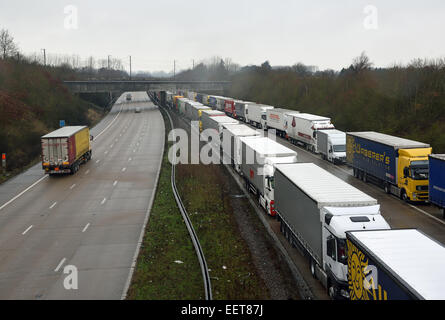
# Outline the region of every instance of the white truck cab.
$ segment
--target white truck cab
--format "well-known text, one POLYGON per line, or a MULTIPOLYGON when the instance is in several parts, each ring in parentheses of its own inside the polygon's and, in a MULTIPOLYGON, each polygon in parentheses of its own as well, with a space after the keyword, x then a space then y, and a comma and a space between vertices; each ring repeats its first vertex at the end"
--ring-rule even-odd
POLYGON ((323 257, 324 265, 317 267, 316 276, 327 286, 329 295, 333 298, 342 298, 349 299, 348 280, 348 268, 346 238, 346 232, 350 231, 367 230, 386 230, 391 228, 381 214, 379 205, 374 206, 344 208, 346 207, 325 207, 322 211, 324 216, 323 223, 323 257))
POLYGON ((341 164, 346 162, 346 133, 335 129, 330 129, 328 130, 319 130, 317 133, 317 149, 320 154, 324 160, 327 160, 335 164, 337 163, 341 164))

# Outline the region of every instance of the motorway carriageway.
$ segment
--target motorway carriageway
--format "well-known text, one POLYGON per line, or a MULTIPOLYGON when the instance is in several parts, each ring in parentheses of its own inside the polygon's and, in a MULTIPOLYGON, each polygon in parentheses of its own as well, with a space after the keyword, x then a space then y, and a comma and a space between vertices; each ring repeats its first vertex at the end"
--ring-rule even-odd
POLYGON ((0 186, 0 299, 121 299, 125 296, 153 198, 162 157, 164 142, 164 122, 159 110, 149 100, 145 92, 132 93, 133 99, 131 103, 125 102, 126 93, 119 99, 110 112, 90 133, 95 137, 93 144, 93 158, 74 175, 50 177, 44 175, 40 163, 0 186), (64 267, 72 265, 78 269, 78 290, 65 290, 63 283, 65 278, 64 267), (133 112, 136 107, 141 107, 141 113, 133 112))

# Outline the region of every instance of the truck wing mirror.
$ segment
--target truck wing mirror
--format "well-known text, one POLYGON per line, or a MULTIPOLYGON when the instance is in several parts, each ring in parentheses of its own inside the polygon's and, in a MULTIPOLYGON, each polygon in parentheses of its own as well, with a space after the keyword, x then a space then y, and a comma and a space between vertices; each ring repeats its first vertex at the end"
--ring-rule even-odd
POLYGON ((404 177, 405 178, 407 178, 409 175, 409 170, 406 166, 403 171, 404 177))

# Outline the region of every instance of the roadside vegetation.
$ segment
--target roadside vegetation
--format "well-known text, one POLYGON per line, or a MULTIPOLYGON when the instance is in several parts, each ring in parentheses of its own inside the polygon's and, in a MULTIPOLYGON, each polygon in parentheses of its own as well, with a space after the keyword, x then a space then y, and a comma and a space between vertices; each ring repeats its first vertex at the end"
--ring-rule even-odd
POLYGON ((445 153, 445 60, 416 60, 406 66, 396 65, 383 69, 374 69, 367 55, 363 54, 354 60, 350 67, 344 69, 340 72, 328 71, 318 71, 314 68, 299 64, 291 67, 273 68, 266 62, 260 67, 247 67, 233 77, 232 88, 226 95, 235 98, 267 104, 330 117, 338 129, 345 131, 376 131, 424 142, 431 144, 435 153, 445 153))
POLYGON ((91 126, 98 122, 104 114, 104 109, 71 94, 62 83, 61 76, 68 76, 75 72, 64 67, 57 67, 45 66, 25 59, 20 53, 11 35, 5 30, 0 30, 0 153, 6 153, 7 167, 6 173, 0 166, 0 183, 10 177, 39 160, 40 152, 40 137, 45 134, 59 127, 59 120, 65 120, 67 125, 84 125, 91 126))
POLYGON ((435 153, 445 153, 445 59, 417 59, 406 65, 396 64, 383 68, 376 68, 367 55, 363 53, 354 59, 350 66, 346 66, 341 70, 320 70, 315 66, 309 66, 299 63, 292 66, 272 67, 268 61, 259 66, 249 66, 241 67, 227 58, 223 59, 216 57, 198 64, 192 69, 179 73, 175 78, 183 80, 232 80, 232 86, 224 96, 330 117, 337 128, 343 131, 376 131, 432 144, 435 153))
POLYGON ((227 190, 220 167, 211 165, 179 165, 177 172, 177 183, 183 202, 186 207, 204 252, 212 283, 212 291, 214 300, 244 300, 269 299, 269 293, 263 281, 258 274, 248 247, 241 235, 234 216, 234 209, 231 205, 230 196, 236 196, 230 193, 234 190, 227 190))
MULTIPOLYGON (((203 281, 200 266, 194 248, 184 221, 178 208, 171 187, 171 165, 168 159, 168 149, 171 144, 166 143, 164 153, 163 161, 155 197, 148 222, 129 291, 127 299, 132 300, 199 300, 205 298, 203 281)), ((169 131, 167 118, 166 125, 166 135, 169 131)))

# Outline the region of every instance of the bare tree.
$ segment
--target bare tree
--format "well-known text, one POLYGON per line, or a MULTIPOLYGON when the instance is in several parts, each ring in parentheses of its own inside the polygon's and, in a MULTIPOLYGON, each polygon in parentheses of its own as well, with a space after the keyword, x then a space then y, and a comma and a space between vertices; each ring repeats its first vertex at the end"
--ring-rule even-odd
POLYGON ((360 56, 355 58, 354 58, 352 66, 353 70, 357 72, 357 73, 363 70, 370 70, 373 65, 369 58, 366 54, 365 52, 362 52, 360 56))
POLYGON ((14 38, 10 35, 8 30, 4 29, 0 30, 0 48, 3 58, 4 59, 17 53, 18 52, 18 48, 15 42, 14 43, 14 38))

